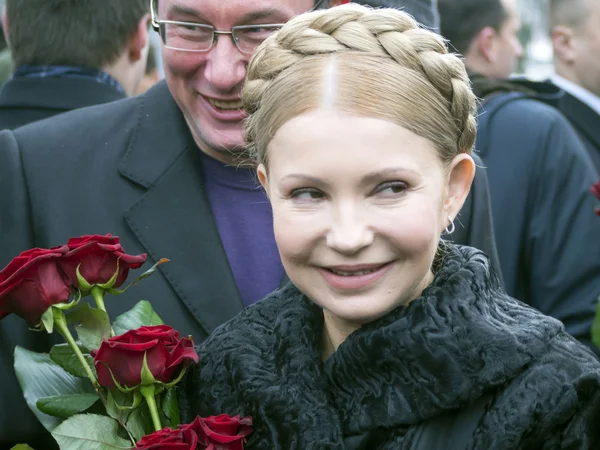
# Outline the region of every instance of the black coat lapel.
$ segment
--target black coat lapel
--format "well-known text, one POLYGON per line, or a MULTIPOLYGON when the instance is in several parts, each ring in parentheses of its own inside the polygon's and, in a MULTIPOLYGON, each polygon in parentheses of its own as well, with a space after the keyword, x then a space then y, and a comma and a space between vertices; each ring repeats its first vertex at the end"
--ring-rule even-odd
POLYGON ((164 83, 147 93, 139 111, 139 122, 130 145, 119 167, 121 174, 148 190, 125 216, 125 220, 153 259, 168 258, 172 261, 160 267, 161 271, 177 294, 207 333, 242 310, 243 306, 204 191, 200 156, 181 113, 164 83))

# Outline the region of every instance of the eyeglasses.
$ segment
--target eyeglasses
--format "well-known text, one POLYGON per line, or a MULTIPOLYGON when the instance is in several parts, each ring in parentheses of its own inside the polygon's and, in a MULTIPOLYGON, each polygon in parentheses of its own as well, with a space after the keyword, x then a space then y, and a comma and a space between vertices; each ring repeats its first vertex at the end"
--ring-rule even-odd
POLYGON ((186 22, 156 19, 155 1, 151 1, 152 26, 159 32, 164 46, 169 49, 192 52, 208 52, 215 44, 219 35, 230 35, 238 49, 243 53, 250 54, 268 37, 281 28, 284 24, 264 24, 233 26, 230 31, 219 31, 210 25, 186 22))
MULTIPOLYGON (((230 31, 219 31, 210 25, 187 22, 164 20, 157 20, 156 0, 151 0, 151 20, 153 28, 158 32, 165 47, 174 50, 193 52, 208 52, 216 43, 219 35, 230 35, 238 49, 243 53, 250 54, 269 36, 280 29, 285 24, 264 24, 233 26, 230 31)), ((327 0, 320 0, 315 4, 314 9, 321 8, 327 0)))
POLYGON ((250 54, 269 36, 280 29, 284 24, 272 24, 248 25, 232 27, 231 31, 220 31, 209 25, 185 22, 161 20, 157 21, 161 37, 165 47, 176 50, 195 52, 208 52, 215 44, 219 35, 230 35, 239 50, 244 53, 250 54))

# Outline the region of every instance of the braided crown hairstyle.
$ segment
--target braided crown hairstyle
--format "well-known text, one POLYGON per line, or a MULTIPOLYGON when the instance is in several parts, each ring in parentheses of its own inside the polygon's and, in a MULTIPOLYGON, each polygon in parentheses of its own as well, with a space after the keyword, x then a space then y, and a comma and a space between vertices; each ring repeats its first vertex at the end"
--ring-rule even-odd
POLYGON ((250 61, 243 99, 248 116, 245 126, 245 134, 249 156, 258 164, 268 164, 267 147, 278 129, 289 120, 301 114, 320 108, 327 108, 350 114, 383 119, 397 124, 431 141, 436 147, 443 162, 448 163, 458 154, 471 151, 476 135, 476 103, 464 65, 458 57, 449 53, 442 37, 420 27, 410 15, 394 9, 373 9, 351 3, 326 10, 303 14, 289 21, 280 31, 263 42, 250 61))

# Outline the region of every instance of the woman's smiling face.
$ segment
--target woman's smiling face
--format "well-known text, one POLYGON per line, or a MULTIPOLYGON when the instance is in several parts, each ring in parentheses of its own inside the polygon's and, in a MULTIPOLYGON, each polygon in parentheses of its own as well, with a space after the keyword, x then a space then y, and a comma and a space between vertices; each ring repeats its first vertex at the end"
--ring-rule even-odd
POLYGON ((438 245, 441 233, 449 223, 448 216, 455 217, 467 194, 473 175, 472 159, 466 154, 458 155, 450 166, 445 166, 431 142, 404 128, 385 120, 353 116, 330 110, 318 110, 292 118, 277 131, 268 148, 269 167, 259 166, 259 176, 269 195, 273 209, 275 234, 283 264, 292 282, 311 299, 335 316, 351 322, 366 323, 418 297, 432 279, 431 267, 438 245))

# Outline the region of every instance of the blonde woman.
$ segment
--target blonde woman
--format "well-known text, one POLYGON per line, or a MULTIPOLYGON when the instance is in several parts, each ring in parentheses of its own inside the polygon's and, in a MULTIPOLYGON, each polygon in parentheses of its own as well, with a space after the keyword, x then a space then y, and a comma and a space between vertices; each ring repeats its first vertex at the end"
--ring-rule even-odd
POLYGON ((276 241, 291 284, 251 307, 218 329, 200 348, 200 364, 190 376, 182 398, 185 416, 226 413, 252 416, 255 430, 245 448, 250 450, 399 449, 598 449, 600 365, 593 354, 564 332, 562 324, 506 296, 483 254, 472 248, 441 244, 440 235, 452 232, 454 220, 470 188, 475 169, 470 153, 475 137, 475 103, 462 62, 447 51, 444 41, 400 11, 347 5, 294 18, 260 47, 250 64, 244 100, 248 113, 247 142, 258 164, 258 176, 272 203, 276 241))

